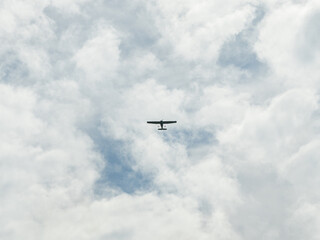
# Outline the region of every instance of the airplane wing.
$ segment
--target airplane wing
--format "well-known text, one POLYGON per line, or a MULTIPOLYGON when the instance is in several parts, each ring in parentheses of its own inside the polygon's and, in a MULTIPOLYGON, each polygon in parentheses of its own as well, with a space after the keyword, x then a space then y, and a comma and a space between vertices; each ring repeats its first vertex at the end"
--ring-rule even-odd
POLYGON ((163 124, 168 124, 177 123, 177 121, 163 121, 163 124))
POLYGON ((147 121, 147 123, 152 124, 160 124, 160 121, 147 121))

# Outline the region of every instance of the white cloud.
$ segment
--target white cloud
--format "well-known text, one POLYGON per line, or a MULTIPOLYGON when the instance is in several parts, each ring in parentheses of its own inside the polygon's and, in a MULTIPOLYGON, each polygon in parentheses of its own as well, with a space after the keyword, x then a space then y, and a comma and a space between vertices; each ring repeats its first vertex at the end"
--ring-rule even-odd
MULTIPOLYGON (((22 82, 41 80, 46 77, 50 76, 51 67, 49 58, 47 54, 47 45, 53 36, 53 32, 51 28, 51 23, 47 17, 42 12, 46 5, 46 1, 34 1, 31 3, 27 3, 24 1, 3 1, 1 10, 4 14, 1 14, 2 22, 0 29, 0 37, 2 41, 1 53, 6 57, 2 57, 2 67, 6 72, 6 66, 13 64, 18 65, 18 61, 26 73, 22 82), (11 64, 10 60, 12 57, 16 62, 11 64)), ((11 81, 17 79, 10 79, 11 81)))
POLYGON ((0 81, 1 142, 0 151, 0 238, 7 239, 204 239, 317 239, 319 222, 318 165, 319 145, 319 86, 319 48, 317 44, 319 5, 316 1, 265 1, 259 5, 256 1, 163 1, 159 2, 125 1, 120 4, 113 2, 74 1, 1 1, 0 36, 3 43, 0 47, 1 70, 0 81), (249 68, 235 64, 224 65, 215 62, 223 52, 220 48, 231 41, 230 52, 245 45, 257 62, 249 68), (158 132, 155 125, 147 125, 146 120, 176 119, 178 124, 168 125, 168 132, 158 132), (131 181, 132 190, 129 194, 121 187, 131 181), (141 186, 135 188, 134 177, 143 179, 141 186), (255 71, 258 64, 263 65, 265 71, 255 71), (124 174, 134 174, 133 178, 124 178, 124 174))
POLYGON ((246 94, 239 94, 234 92, 230 89, 225 87, 220 87, 212 86, 204 89, 201 98, 201 104, 199 104, 201 107, 195 116, 193 121, 197 121, 200 126, 207 126, 213 125, 220 128, 224 128, 234 123, 238 122, 242 120, 246 111, 248 107, 248 100, 246 94))
POLYGON ((318 228, 319 224, 319 205, 317 202, 316 204, 310 203, 303 201, 302 200, 294 211, 294 213, 290 222, 292 225, 292 236, 298 236, 299 238, 303 237, 307 237, 310 239, 316 239, 318 238, 319 230, 318 228))
POLYGON ((101 81, 105 78, 109 77, 113 77, 117 69, 119 62, 119 45, 120 43, 119 38, 116 33, 113 29, 104 24, 102 24, 97 26, 97 29, 92 38, 89 39, 80 50, 76 53, 75 59, 77 66, 80 70, 83 70, 86 75, 85 78, 91 81, 95 81, 99 80, 101 81))
POLYGON ((259 57, 267 62, 275 73, 285 81, 288 86, 310 86, 318 83, 317 75, 319 75, 319 48, 313 43, 315 36, 319 35, 317 24, 317 18, 320 7, 318 1, 307 1, 309 2, 298 4, 288 2, 270 12, 262 22, 259 37, 259 41, 256 45, 256 49, 259 57))
POLYGON ((165 44, 169 44, 173 49, 175 54, 191 61, 215 60, 218 56, 219 50, 224 41, 241 31, 245 26, 253 17, 253 8, 250 4, 250 1, 217 1, 213 2, 201 1, 162 1, 156 4, 160 16, 157 22, 157 25, 162 35, 161 41, 165 44))
POLYGON ((284 93, 273 100, 267 108, 253 106, 249 108, 242 122, 234 125, 226 131, 221 131, 218 136, 219 141, 230 149, 231 153, 236 160, 257 162, 259 163, 264 162, 271 163, 276 165, 281 164, 287 158, 305 144, 315 137, 314 132, 315 128, 313 115, 318 108, 318 99, 314 92, 310 90, 296 89, 284 93))
POLYGON ((39 239, 42 231, 38 221, 43 221, 53 209, 67 207, 80 200, 86 194, 90 195, 91 191, 90 187, 97 177, 96 167, 99 162, 99 156, 92 151, 92 142, 78 131, 73 129, 70 125, 63 129, 63 119, 55 118, 55 122, 48 123, 45 115, 37 116, 39 106, 37 97, 30 89, 14 88, 1 84, 1 108, 2 116, 1 121, 2 141, 1 150, 1 188, 2 194, 1 203, 3 207, 1 220, 2 229, 1 236, 8 239, 17 239, 23 236, 27 239, 39 239))
POLYGON ((81 13, 81 5, 89 1, 87 0, 51 0, 49 5, 57 8, 61 11, 71 14, 77 14, 81 13))

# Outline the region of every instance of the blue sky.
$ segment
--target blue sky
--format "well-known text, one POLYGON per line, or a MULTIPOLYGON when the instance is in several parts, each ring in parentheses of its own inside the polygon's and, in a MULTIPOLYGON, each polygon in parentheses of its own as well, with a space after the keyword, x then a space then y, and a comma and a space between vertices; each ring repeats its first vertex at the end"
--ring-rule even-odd
POLYGON ((112 240, 131 239, 199 239, 236 240, 271 239, 278 240, 318 239, 320 219, 319 170, 319 86, 320 67, 319 29, 320 3, 315 0, 285 0, 281 1, 229 0, 148 1, 34 0, 5 0, 0 3, 0 126, 1 130, 0 161, 0 238, 9 240, 22 239, 112 240), (147 120, 178 120, 177 124, 168 126, 168 131, 158 131, 155 125, 146 125, 147 120))

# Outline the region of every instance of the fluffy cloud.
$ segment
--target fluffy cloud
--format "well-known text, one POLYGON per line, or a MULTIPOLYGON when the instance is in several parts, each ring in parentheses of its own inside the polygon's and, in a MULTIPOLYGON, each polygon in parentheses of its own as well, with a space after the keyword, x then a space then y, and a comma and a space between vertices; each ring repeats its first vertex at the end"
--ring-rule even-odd
POLYGON ((318 1, 213 1, 125 1, 121 4, 111 1, 39 1, 25 2, 16 0, 1 2, 0 51, 0 108, 1 112, 0 181, 0 237, 4 239, 177 239, 317 239, 319 222, 318 165, 319 147, 319 88, 319 48, 317 44, 319 9, 318 1), (146 120, 177 119, 178 124, 168 126, 168 132, 158 132, 155 125, 147 125, 146 120))
POLYGON ((104 78, 113 76, 117 70, 119 62, 119 46, 118 48, 120 42, 118 37, 114 30, 102 25, 97 27, 97 33, 94 33, 94 36, 88 40, 75 56, 75 60, 76 64, 79 69, 84 71, 85 75, 85 79, 93 81, 97 80, 101 80, 104 78))
POLYGON ((240 2, 232 1, 216 1, 212 2, 202 1, 177 1, 173 2, 167 1, 162 1, 157 4, 157 10, 161 12, 159 14, 158 27, 162 34, 164 44, 169 44, 174 48, 174 53, 188 60, 193 61, 214 60, 217 58, 219 50, 224 41, 241 31, 245 25, 253 16, 253 8, 249 3, 251 1, 244 1, 240 2), (219 9, 219 11, 214 10, 219 9))
POLYGON ((38 116, 41 99, 37 98, 36 94, 28 89, 6 86, 1 84, 1 110, 3 114, 2 123, 1 168, 2 215, 1 220, 2 227, 1 236, 8 239, 16 239, 23 236, 28 239, 41 238, 39 222, 43 222, 52 211, 69 206, 83 198, 84 194, 90 194, 92 184, 98 176, 96 167, 100 162, 99 155, 92 151, 92 142, 72 126, 75 122, 61 124, 65 119, 55 117, 55 122, 49 122, 46 115, 38 116))
POLYGON ((276 8, 262 21, 258 44, 256 44, 256 49, 258 56, 269 64, 278 77, 283 78, 286 83, 290 86, 308 86, 317 85, 318 81, 317 75, 319 75, 318 69, 319 61, 319 48, 315 43, 314 39, 319 35, 318 27, 319 9, 319 3, 316 1, 307 1, 309 2, 299 4, 295 3, 287 2, 276 8))

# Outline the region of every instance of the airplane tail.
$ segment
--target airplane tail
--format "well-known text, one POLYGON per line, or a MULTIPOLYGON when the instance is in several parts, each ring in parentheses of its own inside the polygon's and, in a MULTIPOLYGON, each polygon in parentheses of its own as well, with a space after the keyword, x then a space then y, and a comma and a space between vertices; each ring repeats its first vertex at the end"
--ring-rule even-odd
POLYGON ((167 128, 160 128, 157 130, 167 130, 167 128))

